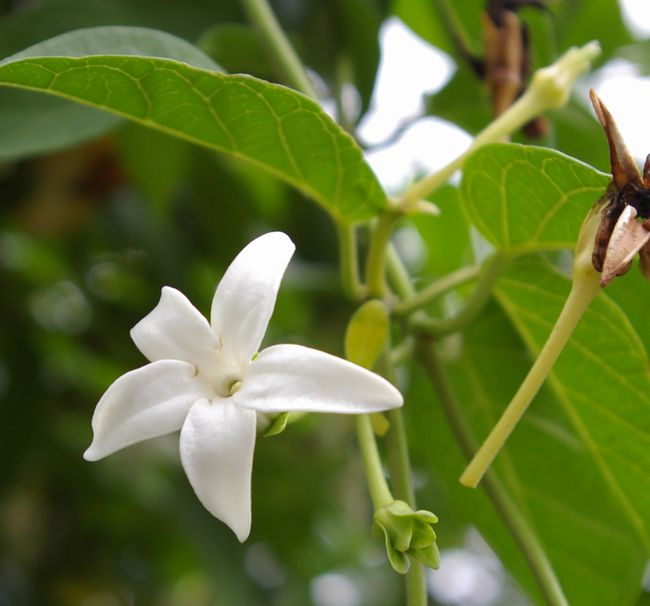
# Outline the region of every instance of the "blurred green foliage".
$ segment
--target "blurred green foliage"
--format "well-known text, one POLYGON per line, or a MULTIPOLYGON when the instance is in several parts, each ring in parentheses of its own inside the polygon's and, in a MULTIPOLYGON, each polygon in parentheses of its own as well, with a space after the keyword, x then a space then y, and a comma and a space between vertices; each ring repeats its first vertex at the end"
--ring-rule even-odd
MULTIPOLYGON (((0 91, 0 318, 0 606, 167 606, 310 605, 319 582, 338 572, 358 589, 360 605, 388 606, 402 603, 401 579, 390 572, 381 544, 370 535, 371 512, 350 418, 308 417, 278 436, 258 441, 253 480, 253 532, 245 546, 200 506, 179 466, 176 440, 156 439, 90 465, 80 457, 91 438, 90 420, 95 403, 113 379, 145 362, 128 337, 128 330, 156 304, 162 285, 179 287, 203 312, 208 310, 215 285, 233 256, 254 236, 269 230, 285 230, 298 247, 284 282, 265 342, 299 342, 341 355, 346 324, 353 310, 339 288, 336 232, 325 212, 274 178, 198 147, 77 106, 62 106, 76 129, 61 132, 61 122, 46 119, 58 102, 24 93, 0 91), (24 128, 55 134, 37 154, 28 148, 10 160, 3 155, 2 141, 24 136, 24 128), (42 123, 25 122, 35 115, 46 116, 42 123)), ((198 0, 162 3, 151 0, 45 0, 29 3, 0 2, 0 58, 65 31, 100 25, 134 25, 164 30, 198 45, 228 71, 247 71, 268 80, 284 83, 235 2, 198 0)), ((446 2, 367 0, 278 0, 273 6, 300 53, 333 99, 351 82, 359 97, 359 112, 350 119, 352 129, 368 107, 379 60, 378 31, 383 21, 395 13, 418 33, 456 58, 444 19, 446 2)), ((407 369, 408 399, 421 405, 406 412, 414 444, 419 496, 442 520, 436 528, 442 550, 463 545, 469 520, 478 513, 487 537, 507 553, 517 551, 482 495, 467 499, 465 509, 456 508, 458 453, 419 370, 407 369)), ((550 15, 537 15, 534 31, 551 31, 533 64, 541 64, 568 45, 600 38, 607 60, 618 53, 648 69, 647 42, 634 42, 622 23, 615 1, 555 0, 550 15)), ((458 210, 456 189, 440 190, 434 199, 445 211, 441 224, 422 216, 415 223, 430 251, 416 276, 423 284, 468 262, 471 238, 458 210)), ((475 361, 486 334, 501 333, 506 347, 491 362, 515 368, 510 383, 490 386, 498 395, 511 391, 529 362, 525 349, 500 310, 494 305, 468 336, 469 347, 457 358, 458 341, 447 339, 452 373, 463 395, 465 369, 475 361)), ((600 127, 577 102, 553 114, 552 129, 544 142, 603 169, 608 167, 600 127)), ((451 82, 428 101, 430 111, 475 133, 490 117, 483 85, 461 64, 451 82)), ((638 278, 612 285, 613 296, 634 320, 646 345, 650 336, 638 278)), ((477 53, 481 52, 478 0, 453 7, 477 53)), ((515 556, 511 571, 534 600, 538 600, 523 562, 515 556)))

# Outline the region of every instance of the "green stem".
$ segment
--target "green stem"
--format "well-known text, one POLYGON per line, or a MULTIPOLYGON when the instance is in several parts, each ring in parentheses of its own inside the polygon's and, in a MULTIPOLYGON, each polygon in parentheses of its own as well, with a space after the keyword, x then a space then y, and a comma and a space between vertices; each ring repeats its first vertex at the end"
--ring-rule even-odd
POLYGON ((382 507, 390 503, 394 500, 388 487, 384 474, 372 426, 371 420, 369 415, 358 415, 356 421, 358 441, 360 446, 367 481, 374 509, 378 510, 382 507))
POLYGON ((416 509, 415 498, 411 478, 411 471, 406 434, 403 417, 401 409, 391 409, 387 414, 390 424, 390 429, 387 434, 388 450, 388 457, 390 473, 393 488, 396 498, 405 501, 414 509, 416 509))
POLYGON ((480 267, 476 266, 468 266, 451 273, 429 284, 414 296, 406 299, 396 304, 392 309, 395 314, 400 316, 407 315, 429 304, 446 293, 468 282, 477 278, 480 274, 480 267))
POLYGON ((460 169, 469 155, 477 149, 489 143, 500 141, 518 129, 540 113, 542 108, 536 98, 526 93, 504 113, 493 121, 482 131, 476 136, 466 151, 462 153, 441 169, 413 184, 401 198, 400 204, 403 208, 408 209, 419 200, 425 198, 438 188, 447 182, 453 173, 460 169))
MULTIPOLYGON (((482 486, 521 550, 537 582, 539 588, 548 606, 568 606, 568 602, 543 548, 533 529, 508 494, 505 488, 493 473, 488 472, 485 477, 482 486)), ((455 437, 465 455, 469 459, 475 451, 475 443, 455 395, 438 359, 434 344, 422 342, 419 351, 421 361, 430 378, 455 437)))
MULTIPOLYGON (((243 0, 252 22, 259 28, 290 83, 298 90, 317 100, 317 96, 308 78, 300 61, 277 22, 266 0, 243 0)), ((386 293, 385 280, 386 251, 390 244, 390 236, 398 216, 389 210, 380 217, 372 239, 367 263, 367 279, 371 296, 383 297, 386 293)), ((360 415, 357 427, 370 488, 373 500, 392 499, 381 470, 380 461, 369 418, 360 415)), ((426 606, 427 599, 424 572, 422 565, 413 562, 407 574, 406 583, 408 606, 426 606)), ((352 251, 350 232, 342 237, 341 251, 345 266, 343 278, 352 292, 356 290, 352 259, 356 258, 356 250, 352 251)), ((410 485, 410 470, 401 413, 398 409, 396 427, 401 427, 401 435, 393 440, 404 452, 399 456, 393 458, 399 461, 396 478, 406 478, 410 485)), ((400 486, 405 482, 400 479, 395 480, 400 486)))
POLYGON ((574 274, 573 285, 559 317, 548 339, 516 394, 495 426, 460 478, 461 483, 470 487, 476 487, 481 478, 509 436, 537 393, 581 318, 600 289, 599 274, 593 271, 589 275, 574 274))
POLYGON ((400 214, 388 208, 378 219, 374 227, 371 238, 366 265, 366 280, 368 288, 368 293, 371 297, 382 298, 386 295, 386 283, 385 279, 387 251, 390 244, 390 238, 400 214))
POLYGON ((387 272, 392 287, 401 300, 406 300, 415 296, 416 292, 411 282, 410 277, 400 258, 392 245, 389 245, 387 251, 387 272))
MULTIPOLYGON (((392 487, 395 497, 406 502, 413 510, 417 509, 412 481, 408 445, 402 409, 391 409, 387 414, 390 424, 390 429, 387 434, 388 461, 392 487)), ((427 606, 426 581, 423 566, 412 560, 411 565, 406 575, 407 606, 427 606)), ((387 379, 393 383, 395 382, 394 369, 386 352, 381 361, 383 373, 387 379)))
POLYGON ((597 43, 590 43, 580 48, 571 48, 551 66, 537 70, 532 79, 529 87, 523 95, 503 113, 478 134, 467 150, 440 170, 414 183, 401 198, 399 205, 403 210, 407 211, 420 200, 425 198, 436 189, 445 183, 456 170, 460 169, 469 155, 481 146, 504 139, 532 119, 550 109, 562 106, 568 99, 574 80, 589 67, 590 63, 601 52, 597 43))
POLYGON ((344 97, 347 84, 353 83, 353 69, 351 60, 347 54, 342 54, 338 59, 336 63, 336 86, 335 95, 336 113, 337 121, 346 132, 355 138, 355 118, 350 116, 347 110, 344 97))
POLYGON ((413 318, 413 325, 420 330, 434 336, 441 336, 458 331, 470 324, 482 310, 488 299, 495 283, 498 279, 509 259, 507 256, 497 253, 486 263, 474 290, 462 309, 456 316, 448 319, 431 318, 420 314, 413 318))
POLYGON ((426 579, 424 565, 411 560, 411 565, 406 575, 407 606, 427 606, 426 579))
POLYGON ((241 0, 251 21, 260 32, 288 83, 296 89, 309 97, 317 100, 318 96, 308 78, 301 62, 288 40, 266 0, 241 0))
POLYGON ((354 301, 358 301, 364 298, 364 289, 359 277, 359 264, 357 250, 357 242, 355 226, 341 222, 337 222, 339 245, 340 266, 342 283, 344 291, 347 297, 354 301))
POLYGON ((390 362, 393 367, 395 367, 401 364, 410 358, 411 358, 414 351, 415 344, 415 340, 411 335, 407 335, 402 341, 401 343, 393 348, 390 354, 390 362))

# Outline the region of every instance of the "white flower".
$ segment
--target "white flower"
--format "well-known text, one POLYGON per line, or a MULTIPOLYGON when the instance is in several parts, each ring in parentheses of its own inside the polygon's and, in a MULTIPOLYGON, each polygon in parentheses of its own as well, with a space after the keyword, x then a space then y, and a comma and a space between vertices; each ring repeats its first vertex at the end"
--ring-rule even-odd
POLYGON ((249 536, 251 521, 251 475, 258 414, 305 411, 358 414, 379 411, 401 406, 403 399, 398 390, 378 375, 337 357, 298 345, 278 345, 267 348, 256 355, 274 307, 280 282, 295 247, 286 234, 275 232, 261 236, 243 249, 227 270, 214 295, 210 325, 181 292, 164 286, 159 305, 132 329, 131 338, 150 363, 120 377, 110 386, 97 405, 92 421, 94 440, 83 456, 88 460, 97 460, 134 443, 181 429, 180 450, 182 464, 193 488, 202 503, 212 514, 230 527, 241 542, 249 536))

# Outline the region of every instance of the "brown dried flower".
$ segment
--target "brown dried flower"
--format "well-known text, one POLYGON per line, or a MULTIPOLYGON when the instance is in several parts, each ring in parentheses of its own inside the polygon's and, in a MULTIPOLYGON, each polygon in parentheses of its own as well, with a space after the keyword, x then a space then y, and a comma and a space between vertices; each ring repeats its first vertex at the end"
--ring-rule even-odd
POLYGON ((640 269, 646 278, 650 280, 650 166, 650 154, 646 160, 642 176, 624 142, 613 117, 595 92, 591 89, 590 97, 597 116, 603 127, 609 144, 611 168, 613 179, 599 203, 604 205, 601 216, 601 221, 596 235, 592 261, 595 269, 602 273, 600 284, 604 287, 615 277, 627 272, 636 253, 640 252, 640 269))

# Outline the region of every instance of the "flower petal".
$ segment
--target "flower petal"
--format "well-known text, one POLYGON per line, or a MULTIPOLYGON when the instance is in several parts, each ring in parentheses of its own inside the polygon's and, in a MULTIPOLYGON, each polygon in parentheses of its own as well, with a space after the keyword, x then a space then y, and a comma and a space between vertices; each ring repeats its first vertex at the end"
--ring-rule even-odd
POLYGON ((294 245, 286 234, 279 232, 272 232, 255 239, 242 250, 228 268, 215 293, 212 305, 211 320, 213 330, 222 340, 224 350, 240 362, 248 362, 258 350, 273 310, 280 282, 290 259, 295 249, 294 245))
POLYGON ((601 279, 601 286, 605 286, 616 276, 625 272, 634 256, 650 239, 650 232, 640 223, 636 220, 637 210, 630 205, 626 205, 614 227, 606 250, 601 279))
POLYGON ((180 428, 192 403, 198 399, 206 396, 206 386, 195 377, 195 368, 189 363, 173 360, 164 360, 151 363, 143 367, 124 374, 111 384, 98 403, 93 416, 92 423, 94 435, 93 442, 83 455, 86 460, 97 460, 127 446, 140 441, 172 432, 180 428))
POLYGON ((131 337, 138 348, 151 362, 166 359, 180 360, 191 363, 198 367, 205 367, 210 365, 214 352, 219 346, 218 340, 212 331, 208 322, 180 291, 167 286, 162 289, 159 304, 131 330, 131 337))
POLYGON ((593 89, 590 92, 590 97, 598 119, 603 127, 608 141, 610 152, 610 162, 613 178, 617 188, 622 189, 628 182, 643 187, 642 177, 637 166, 636 162, 628 150, 613 117, 593 89))
POLYGON ((228 400, 221 400, 211 403, 202 398, 193 405, 181 430, 180 447, 181 461, 191 484, 200 501, 209 512, 230 527, 242 543, 249 536, 251 523, 251 476, 256 433, 256 412, 240 408, 228 400))
POLYGON ((264 350, 248 366, 240 389, 233 397, 240 405, 263 412, 310 411, 354 414, 374 412, 398 407, 403 404, 402 394, 390 383, 376 374, 350 362, 323 352, 297 345, 277 345, 264 350))

